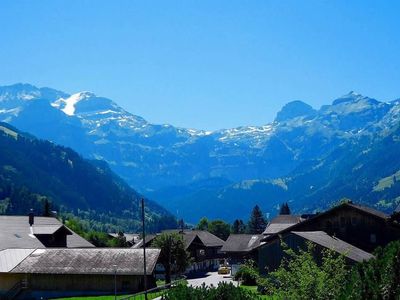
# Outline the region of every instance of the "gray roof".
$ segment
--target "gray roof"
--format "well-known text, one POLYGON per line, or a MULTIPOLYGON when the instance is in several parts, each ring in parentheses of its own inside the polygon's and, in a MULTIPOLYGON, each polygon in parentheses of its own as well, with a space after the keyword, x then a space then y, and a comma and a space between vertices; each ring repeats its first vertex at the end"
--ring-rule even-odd
POLYGON ((58 230, 63 229, 67 230, 67 234, 72 236, 72 232, 65 227, 64 225, 60 224, 58 225, 35 225, 32 227, 33 231, 33 234, 42 235, 51 235, 58 231, 58 230))
MULTIPOLYGON (((39 248, 44 248, 44 245, 31 233, 31 229, 28 222, 28 216, 4 216, 3 214, 0 218, 0 250, 10 248, 30 248, 34 249, 39 248)), ((55 218, 49 217, 34 217, 33 233, 38 232, 52 232, 58 229, 64 225, 55 218)), ((93 245, 74 232, 68 229, 72 234, 67 236, 67 248, 79 248, 94 247, 93 245)))
MULTIPOLYGON (((157 236, 154 234, 148 234, 150 235, 146 235, 145 242, 146 240, 146 245, 147 247, 149 243, 153 241, 152 240, 157 236)), ((132 246, 132 248, 137 249, 141 248, 143 245, 143 239, 142 239, 137 242, 137 243, 132 246)))
POLYGON ((221 249, 222 252, 248 252, 252 250, 260 245, 261 238, 263 237, 262 235, 242 234, 231 234, 228 238, 224 245, 221 249))
MULTIPOLYGON (((143 249, 121 248, 88 248, 82 249, 60 248, 47 248, 45 249, 32 249, 32 252, 20 261, 15 267, 8 271, 9 273, 50 274, 85 274, 90 275, 97 274, 112 275, 115 273, 122 275, 143 275, 143 249)), ((146 249, 146 275, 152 274, 160 253, 160 249, 146 249)), ((8 251, 7 250, 0 251, 0 258, 3 251, 8 251)))
POLYGON ((370 259, 374 257, 373 255, 363 250, 358 248, 335 237, 330 236, 326 233, 322 231, 291 231, 291 233, 297 235, 314 243, 335 251, 354 261, 359 262, 365 261, 370 259))
POLYGON ((381 211, 374 209, 370 207, 365 206, 353 203, 346 203, 343 205, 346 205, 352 207, 369 214, 372 215, 373 215, 379 218, 386 219, 389 217, 387 214, 381 211))
POLYGON ((264 235, 268 235, 275 234, 289 227, 302 221, 301 216, 295 215, 278 215, 270 221, 263 233, 264 235))
POLYGON ((7 249, 3 250, 0 250, 0 273, 7 272, 11 271, 13 269, 22 261, 35 250, 33 249, 7 249))
MULTIPOLYGON (((202 243, 207 247, 222 247, 225 242, 213 234, 207 231, 197 230, 186 230, 182 231, 177 229, 171 230, 166 230, 162 233, 178 233, 182 234, 185 245, 187 249, 193 241, 198 237, 202 243)), ((158 234, 156 235, 146 235, 146 245, 148 245, 158 234)), ((133 248, 141 248, 143 243, 141 239, 138 243, 133 246, 133 248)))

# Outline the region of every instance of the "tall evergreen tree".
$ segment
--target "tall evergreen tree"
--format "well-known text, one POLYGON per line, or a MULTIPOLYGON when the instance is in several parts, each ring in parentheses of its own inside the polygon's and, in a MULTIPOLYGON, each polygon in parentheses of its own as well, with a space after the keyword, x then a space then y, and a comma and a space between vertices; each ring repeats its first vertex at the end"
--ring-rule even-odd
POLYGON ((43 216, 48 217, 50 217, 52 215, 51 210, 50 203, 48 199, 47 198, 44 200, 43 215, 43 216))
POLYGON ((245 233, 246 227, 243 221, 239 219, 236 219, 233 224, 232 227, 232 233, 235 234, 240 234, 245 233))
POLYGON ((287 202, 285 204, 284 202, 281 206, 280 211, 280 215, 290 215, 291 213, 291 211, 287 202))
POLYGON ((267 222, 261 210, 257 204, 253 209, 251 215, 248 225, 248 232, 252 234, 260 234, 265 230, 267 223, 267 222))

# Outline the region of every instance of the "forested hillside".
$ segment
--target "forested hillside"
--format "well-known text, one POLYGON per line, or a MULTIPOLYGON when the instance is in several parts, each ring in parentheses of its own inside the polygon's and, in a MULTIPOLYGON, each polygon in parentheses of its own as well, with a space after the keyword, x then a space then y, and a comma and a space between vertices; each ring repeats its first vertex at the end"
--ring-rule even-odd
MULTIPOLYGON (((111 171, 106 163, 99 161, 90 161, 84 159, 70 148, 55 145, 47 141, 37 139, 29 135, 20 132, 8 124, 0 123, 0 214, 27 214, 32 207, 38 215, 42 213, 46 199, 51 203, 52 209, 56 209, 62 216, 71 213, 91 223, 93 227, 99 230, 138 230, 140 226, 140 216, 139 201, 141 196, 131 188, 119 177, 111 171)), ((149 230, 155 231, 160 229, 173 227, 176 223, 174 217, 154 202, 146 201, 149 230)))

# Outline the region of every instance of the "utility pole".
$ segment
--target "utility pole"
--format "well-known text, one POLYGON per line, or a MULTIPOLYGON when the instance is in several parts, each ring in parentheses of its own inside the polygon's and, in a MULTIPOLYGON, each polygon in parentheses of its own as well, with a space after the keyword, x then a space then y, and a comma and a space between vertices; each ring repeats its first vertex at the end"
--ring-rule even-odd
POLYGON ((144 273, 143 278, 144 286, 145 300, 147 300, 147 283, 146 264, 146 252, 145 227, 145 215, 144 202, 144 198, 141 199, 142 209, 142 226, 143 244, 143 249, 144 267, 143 265, 144 273))

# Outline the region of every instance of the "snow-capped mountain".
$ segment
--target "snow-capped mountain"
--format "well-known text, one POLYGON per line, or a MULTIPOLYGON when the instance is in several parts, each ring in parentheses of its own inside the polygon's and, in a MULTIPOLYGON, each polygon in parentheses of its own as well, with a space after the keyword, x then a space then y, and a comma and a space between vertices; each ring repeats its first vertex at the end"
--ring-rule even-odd
MULTIPOLYGON (((82 92, 70 95, 50 88, 40 88, 25 84, 17 85, 0 87, 0 119, 37 136, 75 149, 85 157, 106 160, 113 170, 125 179, 132 186, 145 193, 174 186, 182 186, 215 180, 219 182, 240 182, 244 180, 267 180, 300 174, 304 165, 316 161, 322 162, 343 145, 351 143, 367 145, 378 139, 383 139, 397 130, 400 122, 400 101, 383 102, 351 92, 318 109, 313 108, 304 102, 297 100, 285 105, 272 123, 261 126, 248 126, 212 131, 178 128, 168 124, 157 125, 148 122, 143 118, 126 111, 111 100, 88 92, 82 92)), ((167 204, 169 199, 163 199, 167 204)))

